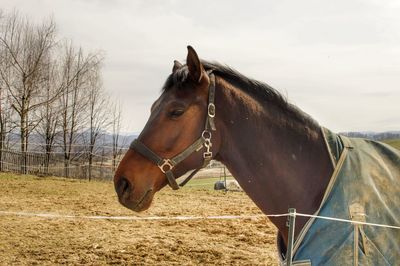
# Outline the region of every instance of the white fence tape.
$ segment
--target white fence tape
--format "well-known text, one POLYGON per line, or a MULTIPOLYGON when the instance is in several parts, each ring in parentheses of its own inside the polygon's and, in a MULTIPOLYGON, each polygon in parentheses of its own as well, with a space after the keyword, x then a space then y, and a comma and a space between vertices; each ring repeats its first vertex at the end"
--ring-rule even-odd
POLYGON ((55 219, 78 219, 101 220, 126 220, 137 221, 156 220, 160 221, 171 220, 222 220, 245 219, 256 219, 265 218, 265 215, 257 215, 237 216, 233 215, 213 216, 90 216, 70 215, 66 215, 50 213, 40 213, 20 212, 4 211, 0 211, 0 215, 34 217, 46 218, 55 219))
POLYGON ((157 221, 179 220, 183 221, 190 220, 223 220, 246 219, 259 219, 269 217, 282 217, 292 215, 296 216, 309 217, 334 221, 350 223, 355 224, 365 225, 395 229, 400 229, 400 226, 380 224, 349 220, 331 217, 321 216, 299 213, 297 212, 293 214, 286 213, 282 214, 264 215, 232 215, 210 216, 94 216, 72 215, 66 215, 51 213, 40 213, 22 212, 4 211, 0 211, 0 215, 16 216, 35 217, 55 219, 77 219, 100 220, 119 220, 142 221, 150 220, 157 221))
POLYGON ((342 222, 356 224, 362 225, 366 225, 378 227, 382 227, 396 229, 400 229, 400 226, 389 225, 374 223, 363 222, 359 221, 349 220, 338 218, 322 216, 313 215, 298 213, 296 213, 296 216, 309 217, 315 218, 328 220, 342 222))
POLYGON ((390 225, 389 225, 374 223, 363 222, 359 221, 349 220, 338 218, 323 216, 314 215, 306 214, 296 212, 294 213, 277 214, 273 215, 264 215, 268 217, 273 217, 292 216, 298 216, 314 218, 342 222, 354 224, 365 225, 380 227, 390 228, 395 229, 400 229, 400 226, 390 225))

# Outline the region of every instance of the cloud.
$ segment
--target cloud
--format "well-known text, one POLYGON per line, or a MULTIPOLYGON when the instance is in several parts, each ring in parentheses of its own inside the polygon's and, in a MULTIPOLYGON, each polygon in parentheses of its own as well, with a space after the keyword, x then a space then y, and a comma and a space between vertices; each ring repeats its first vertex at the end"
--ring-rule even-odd
POLYGON ((270 84, 289 96, 290 100, 312 115, 323 125, 336 131, 357 130, 376 130, 399 127, 396 116, 400 111, 398 106, 400 77, 400 19, 399 15, 400 4, 396 1, 358 1, 354 0, 322 1, 313 0, 299 1, 242 1, 201 1, 165 0, 136 1, 120 0, 107 1, 95 0, 74 0, 70 1, 54 0, 28 1, 16 0, 0 0, 1 6, 8 11, 14 7, 38 20, 53 14, 58 26, 60 36, 72 39, 87 50, 105 50, 104 85, 114 96, 123 99, 126 119, 131 121, 129 131, 139 131, 145 124, 151 103, 158 97, 160 88, 171 69, 173 59, 185 59, 187 44, 193 44, 201 57, 229 64, 244 74, 270 84))

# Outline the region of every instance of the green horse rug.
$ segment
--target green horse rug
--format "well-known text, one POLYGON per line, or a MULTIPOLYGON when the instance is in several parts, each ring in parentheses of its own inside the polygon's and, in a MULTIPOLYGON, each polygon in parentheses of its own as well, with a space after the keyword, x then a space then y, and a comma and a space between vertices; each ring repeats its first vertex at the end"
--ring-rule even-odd
MULTIPOLYGON (((319 209, 314 215, 332 217, 354 221, 399 226, 400 224, 400 151, 385 144, 366 139, 349 138, 335 134, 326 129, 323 129, 327 146, 330 152, 333 165, 335 169, 319 209)), ((296 239, 293 250, 293 265, 400 265, 400 230, 395 228, 388 228, 369 225, 362 225, 314 218, 310 218, 296 239)), ((286 264, 283 256, 281 264, 286 264)), ((278 246, 281 241, 278 237, 278 246)))

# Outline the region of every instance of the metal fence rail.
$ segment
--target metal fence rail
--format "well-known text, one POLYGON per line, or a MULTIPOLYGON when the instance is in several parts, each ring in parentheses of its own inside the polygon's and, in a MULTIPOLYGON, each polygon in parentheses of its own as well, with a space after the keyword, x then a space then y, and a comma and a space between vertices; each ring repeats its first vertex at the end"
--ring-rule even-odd
POLYGON ((25 174, 31 174, 41 176, 51 176, 68 177, 85 179, 89 177, 89 168, 91 171, 91 178, 104 180, 108 179, 112 179, 114 171, 113 167, 111 163, 112 157, 105 161, 105 158, 101 157, 101 161, 96 161, 91 165, 81 159, 68 160, 64 160, 61 153, 56 153, 24 152, 9 150, 0 150, 0 171, 5 172, 9 172, 25 174))

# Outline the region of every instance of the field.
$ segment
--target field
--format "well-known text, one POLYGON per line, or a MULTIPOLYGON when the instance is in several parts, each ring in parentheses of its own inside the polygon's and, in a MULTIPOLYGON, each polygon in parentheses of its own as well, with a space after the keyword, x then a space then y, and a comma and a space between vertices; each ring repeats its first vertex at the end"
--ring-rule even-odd
POLYGON ((138 215, 119 205, 111 182, 92 182, 55 178, 42 178, 30 176, 20 176, 9 174, 0 174, 0 211, 39 213, 47 213, 63 215, 75 215, 71 218, 61 218, 18 216, 14 214, 0 213, 0 265, 53 264, 88 264, 173 265, 276 265, 275 235, 276 231, 272 224, 264 217, 223 220, 212 219, 192 220, 134 220, 88 219, 82 216, 138 216, 142 217, 157 216, 167 217, 176 216, 216 216, 227 215, 256 216, 262 214, 243 192, 221 192, 208 189, 216 179, 195 179, 191 187, 176 191, 166 188, 157 194, 151 209, 138 215))
POLYGON ((382 141, 400 150, 400 139, 389 139, 387 140, 382 141))
MULTIPOLYGON (((259 210, 243 192, 229 192, 213 191, 213 184, 219 178, 204 178, 194 179, 182 190, 176 191, 166 188, 157 193, 152 208, 138 215, 121 206, 117 201, 112 182, 89 182, 82 180, 55 178, 48 178, 0 173, 0 265, 14 265, 86 264, 91 265, 118 264, 141 265, 277 265, 275 242, 276 229, 266 218, 262 217, 259 210), (156 220, 135 220, 89 219, 88 216, 168 217, 187 216, 223 216, 226 215, 244 216, 253 218, 232 219, 156 220), (21 213, 55 214, 59 217, 42 217, 21 215, 21 213)), ((206 170, 203 176, 220 176, 220 170, 206 170)), ((384 141, 400 150, 400 139, 384 141)))

